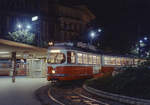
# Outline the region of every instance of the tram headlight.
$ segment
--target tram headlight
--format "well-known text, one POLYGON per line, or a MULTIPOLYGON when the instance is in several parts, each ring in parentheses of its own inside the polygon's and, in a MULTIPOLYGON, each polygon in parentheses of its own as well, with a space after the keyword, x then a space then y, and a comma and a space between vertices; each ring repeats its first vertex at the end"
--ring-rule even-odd
POLYGON ((54 70, 52 70, 52 74, 55 74, 57 72, 54 70))

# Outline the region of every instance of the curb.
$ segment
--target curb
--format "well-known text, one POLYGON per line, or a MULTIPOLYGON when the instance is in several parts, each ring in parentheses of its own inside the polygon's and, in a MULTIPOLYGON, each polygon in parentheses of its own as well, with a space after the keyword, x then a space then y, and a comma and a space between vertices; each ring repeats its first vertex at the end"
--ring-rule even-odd
POLYGON ((92 88, 86 85, 83 85, 83 88, 87 91, 98 96, 109 99, 123 103, 129 104, 132 105, 150 105, 150 100, 148 100, 136 98, 126 96, 115 94, 106 92, 92 88))

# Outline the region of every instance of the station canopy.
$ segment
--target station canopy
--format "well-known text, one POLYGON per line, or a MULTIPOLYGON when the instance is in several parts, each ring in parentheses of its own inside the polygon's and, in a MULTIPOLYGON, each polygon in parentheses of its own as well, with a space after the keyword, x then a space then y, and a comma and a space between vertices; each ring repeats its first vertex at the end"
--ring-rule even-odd
POLYGON ((16 52, 17 59, 18 58, 25 58, 23 59, 30 58, 45 58, 47 55, 47 49, 43 48, 41 48, 30 45, 25 44, 12 41, 1 39, 0 40, 0 58, 11 58, 11 54, 12 52, 16 52))

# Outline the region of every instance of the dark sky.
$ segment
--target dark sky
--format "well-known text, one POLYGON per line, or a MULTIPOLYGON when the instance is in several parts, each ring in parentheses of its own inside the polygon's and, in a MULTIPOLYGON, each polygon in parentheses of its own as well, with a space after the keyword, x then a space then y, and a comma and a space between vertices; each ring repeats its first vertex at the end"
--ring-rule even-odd
POLYGON ((150 0, 73 0, 77 3, 82 4, 86 4, 91 11, 95 14, 96 18, 96 20, 95 20, 98 24, 102 26, 103 32, 101 38, 100 36, 102 42, 105 47, 108 46, 116 50, 123 52, 129 49, 132 44, 139 39, 146 35, 149 36, 150 34, 150 0))

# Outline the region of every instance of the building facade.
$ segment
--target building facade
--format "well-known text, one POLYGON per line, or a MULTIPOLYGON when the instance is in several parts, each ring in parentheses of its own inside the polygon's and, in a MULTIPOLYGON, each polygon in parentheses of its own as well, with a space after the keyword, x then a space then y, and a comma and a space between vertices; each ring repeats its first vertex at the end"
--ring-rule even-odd
POLYGON ((86 6, 79 6, 81 5, 76 6, 67 4, 67 5, 59 3, 59 1, 55 0, 0 0, 0 38, 5 38, 7 39, 8 32, 13 32, 17 30, 17 24, 22 24, 24 29, 29 24, 32 28, 29 30, 34 33, 35 33, 36 38, 37 36, 38 41, 45 41, 46 43, 50 41, 60 41, 58 42, 75 40, 77 38, 85 31, 87 27, 87 23, 88 23, 95 18, 95 17, 86 6), (31 20, 33 16, 38 16, 38 20, 33 22, 31 20))

